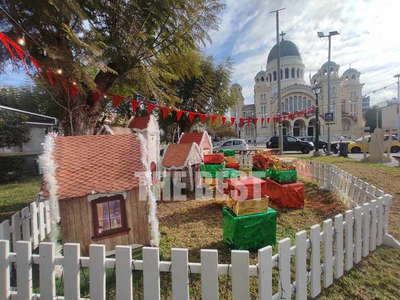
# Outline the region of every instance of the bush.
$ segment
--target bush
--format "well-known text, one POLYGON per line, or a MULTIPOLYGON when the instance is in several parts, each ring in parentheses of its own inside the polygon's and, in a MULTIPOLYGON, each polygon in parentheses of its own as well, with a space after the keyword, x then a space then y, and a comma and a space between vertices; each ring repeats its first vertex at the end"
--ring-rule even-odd
POLYGON ((13 156, 9 157, 0 157, 0 182, 5 182, 19 179, 23 177, 23 165, 25 160, 23 157, 19 156, 13 156))

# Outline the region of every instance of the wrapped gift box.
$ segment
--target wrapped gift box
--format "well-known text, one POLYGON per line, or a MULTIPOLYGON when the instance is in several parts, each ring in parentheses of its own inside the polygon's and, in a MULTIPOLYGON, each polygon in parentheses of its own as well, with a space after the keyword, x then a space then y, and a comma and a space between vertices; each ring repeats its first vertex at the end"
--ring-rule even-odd
POLYGON ((266 195, 266 181, 258 178, 250 176, 251 177, 239 178, 232 178, 226 180, 228 187, 227 192, 233 200, 238 201, 250 200, 264 198, 266 195))
POLYGON ((223 241, 226 243, 230 250, 240 250, 257 251, 266 246, 276 244, 276 234, 277 212, 271 208, 268 208, 268 211, 260 213, 241 216, 236 216, 234 212, 229 208, 223 207, 223 241))
POLYGON ((225 150, 220 150, 217 152, 223 153, 226 159, 227 156, 228 157, 234 157, 235 155, 235 150, 233 149, 223 149, 225 150))
POLYGON ((236 215, 237 216, 247 215, 260 213, 268 211, 269 201, 269 197, 265 197, 265 198, 254 200, 248 200, 240 202, 236 201, 231 198, 229 198, 227 205, 236 215))
POLYGON ((272 156, 269 158, 270 168, 279 171, 291 170, 295 170, 297 166, 297 159, 292 157, 282 156, 272 156))
POLYGON ((224 163, 224 154, 222 153, 212 153, 214 154, 210 154, 204 155, 204 163, 207 164, 220 164, 224 163))
POLYGON ((225 163, 229 164, 230 163, 236 163, 236 160, 235 156, 228 156, 230 157, 225 157, 225 163))
POLYGON ((203 178, 216 178, 218 174, 218 172, 221 172, 225 165, 226 164, 201 164, 200 166, 200 170, 203 178))
POLYGON ((269 160, 270 156, 264 155, 254 155, 253 158, 253 168, 260 169, 260 170, 264 170, 269 168, 269 160))
POLYGON ((271 170, 270 178, 275 181, 282 184, 286 184, 293 183, 297 182, 298 177, 297 174, 297 170, 292 170, 278 171, 274 169, 271 170))
POLYGON ((252 172, 252 176, 259 178, 263 180, 267 179, 266 178, 270 177, 271 173, 271 169, 260 170, 260 169, 253 168, 252 172))
POLYGON ((225 167, 228 168, 230 168, 234 169, 239 170, 240 165, 238 164, 240 163, 237 162, 233 163, 226 163, 225 167))
POLYGON ((305 193, 304 184, 299 182, 290 184, 281 184, 268 178, 266 180, 267 187, 266 191, 271 200, 275 203, 280 207, 295 208, 300 208, 304 207, 305 193))

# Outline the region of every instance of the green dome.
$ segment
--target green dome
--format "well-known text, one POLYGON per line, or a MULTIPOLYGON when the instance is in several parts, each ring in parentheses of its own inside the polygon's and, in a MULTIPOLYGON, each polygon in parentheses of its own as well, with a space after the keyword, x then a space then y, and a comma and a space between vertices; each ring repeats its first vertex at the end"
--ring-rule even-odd
POLYGON ((230 87, 233 88, 234 87, 241 88, 241 85, 237 83, 235 83, 230 87))
MULTIPOLYGON (((282 39, 280 43, 280 57, 293 56, 301 57, 299 50, 296 44, 290 41, 282 39)), ((277 43, 271 50, 268 56, 267 63, 276 59, 277 59, 278 55, 277 43)))
POLYGON ((357 70, 353 68, 350 68, 346 70, 343 74, 343 75, 348 74, 354 73, 358 73, 358 71, 357 70))
POLYGON ((256 77, 264 75, 265 76, 266 75, 266 71, 262 70, 258 72, 256 76, 256 77))
MULTIPOLYGON (((328 62, 324 63, 321 67, 321 69, 328 69, 328 62)), ((336 67, 337 65, 334 61, 330 61, 330 65, 331 69, 332 67, 336 67)))

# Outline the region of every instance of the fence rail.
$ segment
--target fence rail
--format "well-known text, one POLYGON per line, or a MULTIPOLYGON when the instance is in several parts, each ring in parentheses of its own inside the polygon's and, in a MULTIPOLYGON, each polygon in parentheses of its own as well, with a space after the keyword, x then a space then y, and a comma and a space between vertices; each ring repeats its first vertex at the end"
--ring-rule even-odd
POLYGON ((132 292, 134 282, 133 271, 141 271, 143 276, 143 299, 155 300, 161 298, 160 278, 163 273, 171 273, 172 299, 189 299, 189 289, 193 274, 201 274, 201 289, 195 299, 219 299, 220 282, 219 275, 227 275, 231 278, 232 290, 232 299, 250 299, 250 277, 258 277, 258 299, 291 299, 292 295, 297 299, 305 299, 318 296, 323 289, 333 284, 334 280, 341 277, 384 242, 389 233, 389 218, 392 196, 384 193, 366 184, 359 184, 359 180, 334 167, 321 165, 301 160, 298 168, 300 176, 315 180, 340 195, 343 200, 352 204, 354 208, 325 221, 320 225, 311 226, 309 235, 305 230, 296 233, 294 245, 288 237, 278 242, 278 253, 274 255, 270 245, 259 250, 257 266, 249 264, 249 251, 231 251, 231 264, 218 264, 218 251, 202 249, 200 262, 194 263, 188 262, 188 249, 171 249, 171 261, 160 261, 159 248, 143 247, 143 260, 133 260, 131 248, 126 246, 116 246, 115 258, 106 258, 105 245, 90 245, 90 257, 80 257, 80 244, 65 244, 62 257, 55 254, 55 243, 40 243, 39 254, 32 254, 32 240, 16 241, 11 253, 9 240, 0 240, 0 300, 10 299, 17 295, 19 299, 81 299, 80 283, 81 269, 89 269, 90 287, 90 298, 98 300, 106 299, 106 269, 115 269, 116 299, 135 299, 132 292), (58 265, 63 267, 63 282, 65 295, 58 298, 55 277, 55 269, 58 265), (32 285, 32 267, 39 264, 40 295, 34 295, 32 285), (16 269, 16 285, 12 283, 11 269, 16 269), (278 276, 278 283, 274 283, 273 277, 276 272, 278 276))

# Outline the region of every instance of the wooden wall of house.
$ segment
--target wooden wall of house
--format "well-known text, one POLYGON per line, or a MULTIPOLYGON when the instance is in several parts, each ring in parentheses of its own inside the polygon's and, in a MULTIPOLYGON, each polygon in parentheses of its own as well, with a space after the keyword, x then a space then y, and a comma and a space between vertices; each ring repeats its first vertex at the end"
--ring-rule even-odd
POLYGON ((126 208, 127 222, 128 228, 131 228, 129 232, 117 234, 101 238, 93 239, 94 231, 92 216, 92 210, 91 205, 86 196, 80 198, 64 200, 59 202, 61 220, 62 238, 63 243, 80 243, 82 250, 85 250, 86 246, 92 244, 104 244, 107 251, 114 250, 116 245, 126 245, 139 244, 146 245, 150 244, 148 215, 147 208, 147 201, 139 201, 139 189, 135 189, 127 192, 127 196, 125 200, 126 208))

